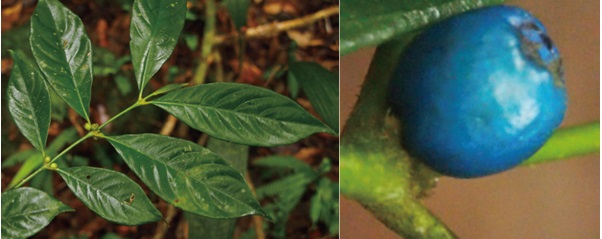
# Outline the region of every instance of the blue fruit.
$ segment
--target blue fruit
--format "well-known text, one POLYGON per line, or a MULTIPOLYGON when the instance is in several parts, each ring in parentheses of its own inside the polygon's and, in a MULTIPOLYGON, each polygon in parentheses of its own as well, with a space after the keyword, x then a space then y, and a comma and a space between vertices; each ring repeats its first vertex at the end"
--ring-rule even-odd
POLYGON ((442 174, 463 178, 479 177, 503 171, 519 164, 537 151, 550 136, 563 119, 567 100, 561 59, 557 49, 549 38, 543 25, 527 11, 516 7, 504 6, 495 6, 467 12, 453 17, 434 25, 415 38, 401 57, 390 84, 390 100, 393 112, 402 121, 402 143, 409 153, 442 174))

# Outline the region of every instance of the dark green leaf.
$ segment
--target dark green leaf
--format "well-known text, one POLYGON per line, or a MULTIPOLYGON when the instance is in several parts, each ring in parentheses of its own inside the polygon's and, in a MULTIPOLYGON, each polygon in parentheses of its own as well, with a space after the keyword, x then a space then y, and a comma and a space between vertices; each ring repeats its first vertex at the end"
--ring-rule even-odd
POLYGON ((295 62, 289 65, 289 72, 296 77, 294 77, 299 84, 318 113, 331 128, 338 132, 339 130, 339 122, 338 118, 339 112, 339 91, 338 74, 329 71, 317 63, 309 62, 295 62))
POLYGON ((125 175, 115 171, 100 168, 86 167, 74 167, 57 170, 73 193, 89 208, 96 213, 107 220, 126 225, 139 225, 160 220, 162 218, 161 214, 147 197, 141 187, 125 175))
POLYGON ((371 46, 376 46, 396 36, 413 31, 432 23, 462 12, 488 5, 501 4, 505 0, 445 0, 413 1, 381 0, 374 1, 352 0, 347 0, 340 3, 340 21, 342 22, 340 32, 340 53, 343 55, 364 47, 371 46))
POLYGON ((137 135, 130 135, 106 137, 128 165, 150 189, 166 201, 186 211, 213 218, 231 218, 254 214, 265 215, 262 208, 252 194, 242 174, 226 163, 222 158, 208 150, 192 142, 160 135, 148 134, 141 134, 137 135))
POLYGON ((134 2, 130 30, 130 35, 131 39, 130 44, 133 65, 139 89, 141 93, 148 82, 151 78, 159 69, 172 53, 177 42, 178 37, 183 27, 186 14, 186 0, 175 0, 171 1, 153 0, 135 0, 134 2))
POLYGON ((44 79, 38 68, 31 65, 22 59, 20 55, 11 51, 12 58, 14 59, 14 63, 9 81, 7 90, 9 111, 22 134, 31 142, 34 147, 43 152, 45 147, 50 123, 50 97, 44 81, 44 79))
POLYGON ((231 17, 236 29, 240 29, 242 26, 246 25, 247 15, 248 9, 251 1, 249 0, 224 0, 222 3, 227 10, 231 17))
POLYGON ((63 100, 87 121, 89 121, 88 113, 90 102, 92 79, 92 68, 91 45, 84 26, 79 18, 57 0, 40 0, 32 16, 30 42, 34 56, 39 66, 49 83, 63 100))
POLYGON ((2 205, 1 212, 1 234, 3 238, 25 238, 33 235, 45 227, 58 213, 69 211, 73 211, 73 209, 65 205, 56 199, 39 190, 27 187, 23 187, 4 192, 1 196, 2 205))
POLYGON ((291 96, 292 99, 296 99, 298 97, 299 91, 299 84, 294 74, 292 74, 289 70, 287 73, 287 87, 291 96))
POLYGON ((228 141, 247 145, 266 146, 273 146, 293 143, 316 132, 326 132, 334 134, 334 132, 307 112, 300 106, 288 98, 269 90, 249 85, 230 83, 212 83, 177 90, 150 102, 167 111, 193 128, 197 129, 217 138, 228 141))
MULTIPOLYGON (((189 238, 201 238, 224 239, 232 239, 234 235, 234 231, 237 219, 214 219, 201 216, 192 213, 184 212, 189 225, 189 238)), ((210 137, 207 142, 207 149, 223 157, 223 159, 244 175, 247 168, 247 163, 249 146, 231 143, 210 137)))

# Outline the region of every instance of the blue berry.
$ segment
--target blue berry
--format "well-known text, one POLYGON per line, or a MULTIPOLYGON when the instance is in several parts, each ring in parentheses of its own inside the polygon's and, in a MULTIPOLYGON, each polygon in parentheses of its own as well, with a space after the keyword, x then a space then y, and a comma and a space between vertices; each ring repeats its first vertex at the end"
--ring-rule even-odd
POLYGON ((528 12, 520 8, 508 6, 494 6, 467 12, 450 18, 434 25, 415 38, 407 47, 391 80, 389 96, 393 112, 402 122, 402 144, 411 155, 421 160, 437 172, 454 177, 469 178, 488 175, 509 169, 519 164, 537 151, 545 142, 563 119, 567 101, 561 57, 542 24, 528 12))

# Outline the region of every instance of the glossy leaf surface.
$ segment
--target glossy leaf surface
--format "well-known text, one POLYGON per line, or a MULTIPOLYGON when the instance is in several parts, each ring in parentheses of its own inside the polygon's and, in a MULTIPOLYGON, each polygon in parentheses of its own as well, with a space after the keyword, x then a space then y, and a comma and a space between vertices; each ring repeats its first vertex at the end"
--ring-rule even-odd
POLYGON ((136 0, 133 4, 132 16, 130 30, 130 35, 131 39, 130 44, 133 65, 136 78, 140 92, 142 92, 147 83, 169 57, 173 51, 180 33, 183 27, 186 14, 186 0, 160 1, 162 0, 136 0))
POLYGON ((48 225, 57 214, 68 211, 73 211, 73 209, 65 205, 61 202, 45 193, 37 189, 26 187, 10 190, 1 194, 1 234, 3 238, 25 238, 33 235, 48 225))
POLYGON ((341 42, 340 47, 340 51, 342 55, 349 53, 363 47, 372 46, 376 46, 404 33, 410 32, 453 15, 476 8, 488 5, 500 4, 504 2, 503 0, 440 0, 418 1, 377 0, 378 1, 347 0, 340 3, 340 21, 345 23, 341 25, 340 34, 341 42))
POLYGON ((312 62, 295 62, 289 66, 290 73, 294 75, 296 80, 299 84, 318 113, 331 128, 338 132, 339 128, 339 91, 338 74, 331 72, 320 65, 312 62))
POLYGON ((89 110, 92 81, 92 67, 91 44, 81 20, 67 8, 57 0, 40 0, 31 18, 31 29, 30 42, 34 56, 41 70, 49 83, 64 101, 85 119, 89 122, 88 108, 89 110))
MULTIPOLYGON (((237 219, 213 219, 186 212, 185 217, 189 224, 189 238, 202 238, 225 239, 232 239, 234 234, 237 219)), ((244 175, 247 168, 247 163, 249 146, 231 143, 211 137, 209 137, 206 148, 219 155, 237 170, 244 175)))
POLYGON ((13 118, 15 123, 23 135, 31 142, 34 147, 43 152, 46 144, 50 120, 50 97, 44 81, 42 73, 38 70, 37 66, 33 66, 26 62, 19 54, 11 53, 14 63, 9 81, 7 90, 9 111, 13 118))
POLYGON ((227 163, 222 158, 208 150, 192 142, 170 137, 152 134, 137 134, 106 137, 128 165, 150 189, 166 201, 186 211, 213 218, 230 218, 253 214, 265 215, 262 208, 253 196, 244 179, 243 175, 227 163))
POLYGON ((161 214, 147 197, 141 187, 124 174, 114 171, 100 168, 86 167, 74 167, 57 170, 73 193, 89 208, 96 213, 107 220, 126 225, 137 225, 157 221, 161 219, 161 214))
POLYGON ((244 84, 226 83, 213 83, 177 90, 150 102, 167 111, 193 128, 197 129, 217 138, 228 141, 247 145, 266 146, 273 146, 293 143, 316 132, 326 132, 334 134, 332 130, 311 115, 295 102, 286 97, 269 90, 244 84))

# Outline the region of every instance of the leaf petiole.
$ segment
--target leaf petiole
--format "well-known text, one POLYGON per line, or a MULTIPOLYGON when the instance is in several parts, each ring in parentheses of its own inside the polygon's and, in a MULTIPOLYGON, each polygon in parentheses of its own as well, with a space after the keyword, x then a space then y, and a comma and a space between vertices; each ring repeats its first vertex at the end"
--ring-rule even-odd
POLYGON ((121 112, 111 118, 98 127, 98 130, 102 129, 104 127, 110 123, 124 114, 130 111, 139 106, 149 104, 146 102, 146 98, 141 98, 132 105, 127 108, 121 112))
POLYGON ((49 161, 44 163, 41 167, 31 174, 25 178, 15 186, 8 189, 16 188, 20 187, 45 169, 51 169, 47 167, 53 164, 59 158, 65 154, 80 143, 87 139, 91 137, 99 137, 104 138, 104 134, 100 133, 100 129, 101 129, 110 123, 124 114, 130 111, 139 106, 149 104, 146 100, 146 98, 140 99, 129 107, 124 110, 111 118, 98 127, 94 127, 94 129, 90 128, 91 131, 87 134, 72 144, 49 161))
POLYGON ((34 172, 25 178, 23 180, 13 187, 9 189, 22 187, 21 186, 30 180, 45 169, 49 169, 47 165, 51 165, 58 159, 80 143, 95 135, 91 132, 90 132, 72 144, 67 148, 65 149, 56 156, 46 163, 46 162, 39 168, 34 172))

